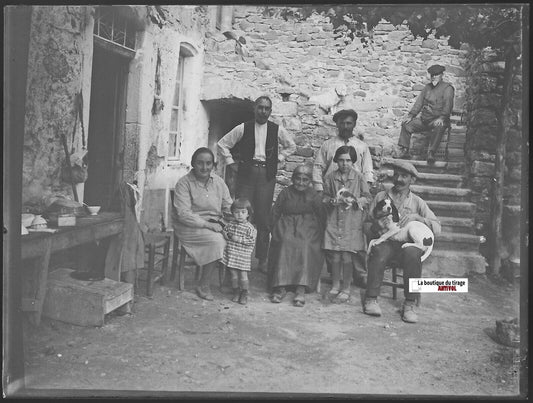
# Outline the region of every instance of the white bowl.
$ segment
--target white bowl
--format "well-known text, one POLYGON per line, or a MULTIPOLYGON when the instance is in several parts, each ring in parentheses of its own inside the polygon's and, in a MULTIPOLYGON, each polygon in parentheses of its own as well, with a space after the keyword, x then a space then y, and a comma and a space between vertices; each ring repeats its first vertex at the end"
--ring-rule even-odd
POLYGON ((97 215, 101 208, 101 206, 87 206, 87 208, 90 213, 90 215, 97 215))
POLYGON ((32 222, 30 227, 33 229, 43 228, 47 228, 47 222, 42 216, 38 215, 36 215, 32 222))
POLYGON ((35 215, 30 213, 22 213, 21 220, 22 224, 24 227, 28 227, 33 224, 32 223, 32 222, 35 217, 35 215))

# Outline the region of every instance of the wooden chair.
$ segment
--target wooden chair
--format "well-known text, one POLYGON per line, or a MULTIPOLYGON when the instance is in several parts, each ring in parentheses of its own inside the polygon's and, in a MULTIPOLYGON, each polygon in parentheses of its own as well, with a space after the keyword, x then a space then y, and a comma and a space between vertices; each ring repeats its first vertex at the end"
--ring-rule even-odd
MULTIPOLYGON (((152 297, 154 288, 154 284, 159 281, 163 285, 168 268, 168 263, 170 255, 170 244, 172 236, 172 232, 147 232, 140 228, 144 245, 145 259, 143 268, 138 269, 139 273, 136 274, 133 282, 137 285, 139 280, 146 280, 146 296, 152 297)), ((122 196, 125 200, 125 205, 131 209, 131 214, 135 215, 135 207, 137 200, 135 189, 129 183, 123 182, 121 189, 122 196)))
MULTIPOLYGON (((174 281, 177 269, 178 275, 178 290, 184 290, 185 273, 186 261, 188 255, 184 247, 180 245, 178 237, 174 235, 172 260, 170 280, 174 281), (178 254, 179 256, 179 263, 178 260, 178 254)), ((220 264, 219 269, 219 286, 222 287, 225 279, 225 270, 224 266, 220 264)), ((195 281, 198 281, 201 275, 202 267, 198 265, 194 264, 195 276, 195 281)))
MULTIPOLYGON (((185 272, 185 266, 187 255, 185 248, 180 243, 176 234, 174 234, 173 239, 171 272, 170 281, 174 281, 176 272, 178 272, 178 290, 184 290, 185 272), (178 260, 178 254, 179 256, 179 263, 178 260)), ((225 277, 225 268, 220 264, 219 271, 219 286, 222 287, 225 277)), ((198 281, 201 275, 202 266, 194 264, 195 274, 195 281, 198 281)), ((170 193, 170 208, 174 208, 174 192, 173 189, 170 193)))
MULTIPOLYGON (((403 275, 402 269, 399 266, 399 262, 392 262, 386 267, 385 271, 391 270, 391 280, 384 279, 382 282, 382 285, 392 287, 392 291, 393 299, 396 300, 397 298, 397 292, 398 288, 404 290, 403 275)), ((416 305, 419 306, 421 300, 421 296, 422 295, 418 294, 416 300, 416 305)))
POLYGON ((170 254, 170 244, 173 237, 173 232, 169 231, 164 232, 153 232, 144 234, 145 246, 145 254, 146 258, 145 262, 146 278, 146 293, 148 297, 152 297, 155 283, 159 281, 163 285, 167 275, 168 266, 170 254))
MULTIPOLYGON (((425 160, 428 149, 429 144, 430 132, 425 132, 421 132, 413 133, 411 141, 411 146, 410 151, 413 157, 418 159, 425 160)), ((448 148, 451 130, 451 126, 448 126, 445 130, 438 148, 435 153, 435 157, 440 161, 446 161, 448 158, 448 148)))
POLYGON ((395 264, 387 266, 386 270, 391 270, 391 280, 383 279, 382 285, 392 287, 392 291, 393 299, 396 300, 397 298, 397 292, 398 288, 403 290, 404 288, 403 280, 403 276, 399 267, 395 264), (400 278, 400 280, 397 279, 400 278))

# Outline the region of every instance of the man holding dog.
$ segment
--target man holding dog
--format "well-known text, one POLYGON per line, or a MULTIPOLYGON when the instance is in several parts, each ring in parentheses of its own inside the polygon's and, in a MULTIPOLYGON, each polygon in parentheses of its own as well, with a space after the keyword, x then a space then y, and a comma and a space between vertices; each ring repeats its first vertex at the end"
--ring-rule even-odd
POLYGON ((430 80, 419 95, 415 103, 410 111, 402 121, 401 130, 398 143, 400 151, 397 157, 401 159, 410 159, 409 151, 411 135, 415 132, 430 131, 431 133, 427 158, 427 163, 432 165, 435 161, 435 154, 438 148, 444 133, 450 125, 450 116, 453 109, 454 93, 454 87, 449 83, 443 81, 444 66, 438 65, 433 65, 428 68, 430 80), (420 113, 420 117, 416 116, 420 113))
MULTIPOLYGON (((368 277, 363 309, 365 314, 373 316, 381 316, 381 311, 377 299, 379 295, 386 267, 392 262, 397 262, 403 270, 404 292, 405 299, 402 309, 402 320, 408 323, 415 323, 418 319, 414 309, 418 293, 409 293, 409 278, 421 278, 422 268, 421 256, 425 253, 419 248, 412 246, 402 248, 400 242, 388 240, 372 247, 368 256, 368 277)), ((440 222, 424 200, 411 192, 410 187, 419 175, 416 169, 410 162, 394 160, 391 164, 394 168, 394 174, 393 178, 394 186, 389 190, 381 191, 376 195, 369 208, 369 225, 366 232, 368 240, 378 238, 384 230, 382 220, 390 214, 389 212, 376 211, 376 206, 380 201, 389 198, 397 209, 399 217, 399 224, 401 228, 409 222, 414 220, 422 222, 428 226, 436 236, 441 232, 440 222)))
MULTIPOLYGON (((333 160, 336 152, 339 147, 347 145, 353 146, 356 151, 357 159, 354 164, 355 169, 361 173, 370 187, 374 181, 372 159, 368 145, 357 137, 354 132, 358 116, 355 110, 351 109, 343 109, 336 112, 333 116, 333 120, 336 124, 337 128, 337 136, 331 138, 325 141, 318 152, 313 165, 313 185, 316 191, 323 192, 323 177, 337 169, 337 165, 333 160)), ((354 283, 359 285, 365 288, 367 282, 363 259, 357 254, 352 254, 352 261, 354 268, 354 283)), ((331 262, 327 259, 328 272, 331 272, 331 262)))

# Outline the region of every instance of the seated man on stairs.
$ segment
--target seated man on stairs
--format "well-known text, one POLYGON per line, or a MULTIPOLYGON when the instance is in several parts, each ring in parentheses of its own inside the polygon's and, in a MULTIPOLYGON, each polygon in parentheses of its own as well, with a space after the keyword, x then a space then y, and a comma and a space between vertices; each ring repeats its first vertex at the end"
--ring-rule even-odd
MULTIPOLYGON (((414 246, 402 248, 402 243, 389 239, 379 244, 373 246, 367 258, 368 263, 367 267, 368 273, 367 288, 363 300, 363 310, 365 314, 373 316, 381 316, 381 310, 377 300, 383 280, 385 268, 393 261, 399 262, 403 270, 404 292, 405 299, 402 309, 402 320, 408 323, 415 323, 418 319, 414 309, 416 303, 417 293, 409 293, 409 278, 421 278, 422 268, 421 257, 424 255, 424 251, 414 246)), ((420 221, 427 225, 436 236, 441 232, 440 222, 424 200, 411 192, 410 186, 418 176, 418 172, 412 164, 406 161, 393 160, 394 172, 393 180, 395 185, 389 190, 381 191, 376 195, 369 208, 368 224, 373 224, 377 217, 373 217, 374 209, 379 202, 385 199, 391 199, 398 211, 400 227, 404 227, 409 221, 420 221)), ((365 225, 367 240, 376 239, 381 235, 375 225, 365 225)))
POLYGON ((435 161, 435 154, 438 148, 444 133, 450 126, 450 116, 453 110, 454 88, 451 84, 443 81, 443 73, 445 69, 442 65, 433 65, 427 69, 430 77, 430 83, 427 84, 419 95, 414 105, 402 122, 401 130, 398 143, 400 151, 396 158, 405 159, 410 159, 409 149, 410 147, 410 141, 412 133, 418 133, 426 131, 430 131, 429 147, 427 157, 427 163, 432 165, 435 161), (416 116, 420 113, 420 117, 416 116))

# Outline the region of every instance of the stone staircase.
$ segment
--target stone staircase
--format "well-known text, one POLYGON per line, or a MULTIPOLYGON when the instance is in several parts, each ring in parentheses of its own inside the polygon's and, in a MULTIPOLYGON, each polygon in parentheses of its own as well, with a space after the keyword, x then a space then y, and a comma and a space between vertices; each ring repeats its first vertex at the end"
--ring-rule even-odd
MULTIPOLYGON (((476 204, 469 202, 471 190, 463 185, 463 174, 465 170, 464 155, 464 145, 466 138, 466 128, 462 123, 459 112, 453 112, 452 117, 452 128, 444 137, 436 154, 437 161, 432 167, 426 163, 427 137, 422 134, 413 134, 411 141, 411 152, 413 156, 409 161, 416 167, 420 174, 415 184, 411 186, 411 190, 425 200, 441 222, 442 232, 436 237, 433 252, 424 263, 424 277, 465 276, 471 273, 484 273, 486 268, 486 262, 483 256, 479 253, 480 237, 475 234, 474 219, 476 204)), ((390 176, 391 171, 387 172, 386 162, 391 158, 384 158, 382 162, 382 172, 390 176)), ((391 181, 385 181, 384 185, 387 189, 392 185, 391 181)))

